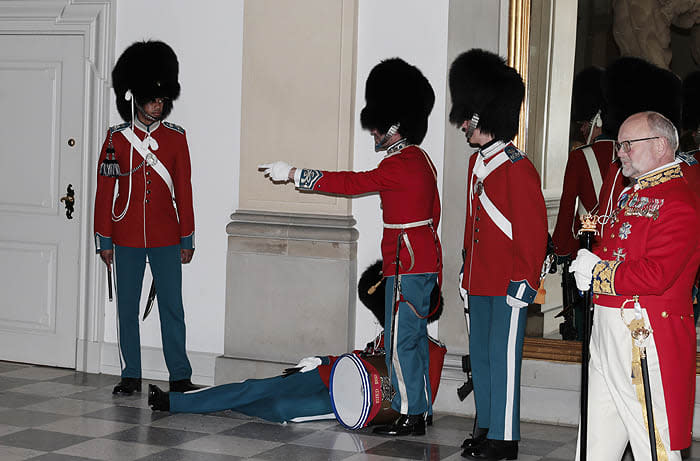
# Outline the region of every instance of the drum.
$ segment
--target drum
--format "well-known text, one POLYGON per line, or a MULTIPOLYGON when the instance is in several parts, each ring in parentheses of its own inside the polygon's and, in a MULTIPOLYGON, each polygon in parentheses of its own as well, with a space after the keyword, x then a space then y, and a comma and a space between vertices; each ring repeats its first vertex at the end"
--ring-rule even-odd
POLYGON ((329 388, 332 407, 337 420, 346 428, 354 430, 373 424, 387 424, 393 422, 400 414, 391 408, 391 401, 393 394, 386 367, 384 354, 371 355, 362 357, 353 353, 341 355, 334 364, 331 371, 329 388))

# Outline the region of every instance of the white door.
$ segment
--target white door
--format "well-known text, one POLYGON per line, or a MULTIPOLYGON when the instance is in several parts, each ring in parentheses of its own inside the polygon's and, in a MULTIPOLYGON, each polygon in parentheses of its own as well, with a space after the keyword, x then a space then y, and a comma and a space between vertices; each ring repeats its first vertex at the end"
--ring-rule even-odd
POLYGON ((57 35, 0 35, 0 359, 73 368, 76 363, 76 333, 81 264, 79 259, 80 221, 86 218, 77 213, 86 194, 78 187, 81 182, 84 78, 83 36, 57 35), (61 198, 65 196, 70 183, 75 192, 75 211, 68 220, 61 198))

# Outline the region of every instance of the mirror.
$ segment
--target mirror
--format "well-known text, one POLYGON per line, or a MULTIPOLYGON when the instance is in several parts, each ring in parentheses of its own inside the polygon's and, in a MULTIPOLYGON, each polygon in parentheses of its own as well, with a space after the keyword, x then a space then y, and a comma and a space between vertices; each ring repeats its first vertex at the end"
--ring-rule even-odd
MULTIPOLYGON (((658 23, 663 15, 658 15, 658 0, 640 0, 636 2, 637 18, 630 17, 629 0, 585 0, 558 2, 551 0, 511 0, 509 8, 508 47, 508 63, 519 71, 524 78, 527 90, 516 144, 524 148, 540 173, 547 206, 550 231, 556 221, 564 169, 571 146, 580 143, 578 125, 568 122, 571 106, 571 89, 573 78, 580 70, 593 65, 604 67, 622 54, 639 56, 660 66, 667 66, 682 78, 691 72, 700 70, 700 24, 692 24, 693 12, 684 10, 678 1, 671 24, 658 23), (654 29, 658 43, 638 43, 632 40, 631 22, 648 25, 654 29)), ((562 297, 561 278, 559 274, 549 274, 545 280, 547 295, 544 305, 530 305, 523 354, 524 358, 580 363, 581 342, 562 339, 562 297)), ((700 374, 700 352, 696 360, 696 369, 700 374)), ((674 7, 672 2, 666 2, 670 12, 674 7)))

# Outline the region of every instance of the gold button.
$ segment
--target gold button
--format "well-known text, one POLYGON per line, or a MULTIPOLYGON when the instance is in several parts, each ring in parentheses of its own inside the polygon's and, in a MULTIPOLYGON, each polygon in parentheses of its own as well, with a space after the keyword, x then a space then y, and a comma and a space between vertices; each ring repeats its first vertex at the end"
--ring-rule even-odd
POLYGON ((669 314, 665 311, 664 310, 661 314, 662 318, 668 318, 669 314))
POLYGON ((680 318, 682 321, 684 319, 683 315, 681 315, 680 318))
POLYGON ((595 298, 598 299, 599 297, 598 293, 597 295, 596 293, 595 298))
POLYGON ((607 252, 607 247, 604 247, 603 250, 605 252, 607 252))

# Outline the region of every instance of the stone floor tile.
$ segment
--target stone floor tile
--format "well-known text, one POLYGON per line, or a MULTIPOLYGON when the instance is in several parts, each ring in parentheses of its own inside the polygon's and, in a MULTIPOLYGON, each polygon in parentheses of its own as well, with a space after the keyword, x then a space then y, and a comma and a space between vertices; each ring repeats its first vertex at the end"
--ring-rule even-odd
POLYGON ((108 439, 129 442, 133 442, 145 444, 172 447, 181 445, 185 443, 206 436, 203 433, 191 432, 173 429, 153 427, 149 425, 147 426, 137 426, 121 432, 117 432, 104 437, 108 439))
POLYGON ((78 393, 96 389, 93 387, 83 386, 79 386, 71 384, 58 383, 54 381, 43 381, 39 382, 35 382, 18 387, 13 388, 11 392, 38 395, 45 397, 63 397, 78 393))
POLYGON ((173 448, 138 459, 138 461, 236 461, 244 459, 236 456, 219 454, 204 452, 198 452, 173 448))
POLYGON ((120 406, 115 406, 85 414, 84 417, 110 420, 135 424, 149 424, 154 421, 161 419, 167 416, 167 413, 161 412, 153 412, 150 410, 120 406))
POLYGON ((0 444, 2 445, 44 451, 54 451, 86 441, 89 438, 80 436, 40 430, 36 429, 25 429, 27 430, 16 432, 0 437, 0 444))
POLYGON ((328 431, 316 431, 311 434, 292 442, 296 445, 300 445, 304 446, 352 452, 363 452, 370 448, 386 442, 386 438, 362 434, 351 431, 342 432, 328 431))
POLYGON ((14 378, 33 379, 31 380, 40 381, 49 380, 73 374, 76 371, 64 369, 40 366, 26 366, 2 373, 2 376, 14 378))
POLYGON ((330 461, 343 460, 350 457, 355 453, 336 450, 330 450, 321 448, 305 447, 291 444, 287 444, 256 455, 255 459, 278 461, 276 460, 295 461, 330 461))
POLYGON ((308 429, 303 429, 303 424, 278 424, 250 422, 237 426, 227 431, 221 432, 220 435, 226 435, 246 438, 288 443, 299 439, 315 432, 308 429))
POLYGON ((178 448, 188 450, 240 456, 245 458, 252 457, 282 445, 281 443, 261 440, 248 439, 230 436, 218 435, 209 435, 179 446, 178 448))
POLYGON ((96 438, 102 437, 134 427, 134 425, 126 423, 106 420, 81 417, 74 417, 65 419, 41 426, 37 426, 37 429, 96 438))
POLYGON ((73 456, 79 456, 87 458, 109 461, 133 461, 164 450, 166 447, 156 446, 151 446, 142 444, 103 439, 99 438, 89 440, 85 442, 60 450, 56 453, 73 456))
POLYGON ((43 452, 36 450, 32 450, 23 448, 13 447, 0 445, 0 459, 3 461, 18 461, 33 458, 37 456, 42 454, 43 452))
POLYGON ((48 400, 35 404, 22 407, 26 410, 65 415, 70 416, 77 416, 115 406, 111 404, 66 398, 57 398, 48 400))
POLYGON ((391 456, 410 459, 416 459, 420 460, 425 459, 440 459, 445 458, 461 450, 459 447, 434 444, 416 442, 411 440, 389 439, 384 443, 369 449, 365 453, 386 456, 391 456))
POLYGON ((211 434, 223 432, 247 422, 231 418, 226 418, 213 416, 202 414, 194 414, 180 413, 174 414, 158 420, 152 423, 152 427, 159 427, 192 431, 211 434))
POLYGON ((39 412, 29 411, 21 409, 12 409, 0 412, 0 424, 4 424, 23 427, 35 427, 68 418, 64 415, 59 415, 39 412))

